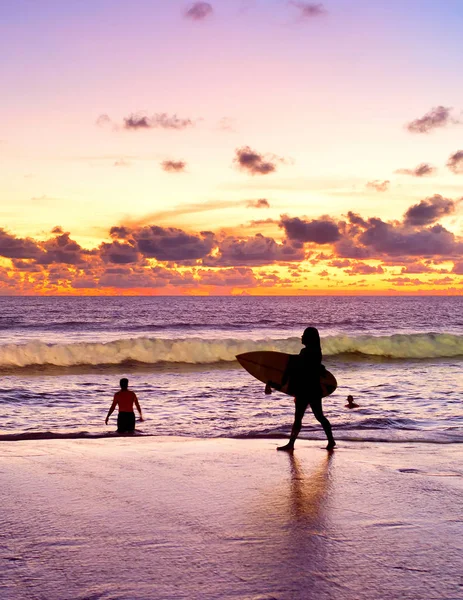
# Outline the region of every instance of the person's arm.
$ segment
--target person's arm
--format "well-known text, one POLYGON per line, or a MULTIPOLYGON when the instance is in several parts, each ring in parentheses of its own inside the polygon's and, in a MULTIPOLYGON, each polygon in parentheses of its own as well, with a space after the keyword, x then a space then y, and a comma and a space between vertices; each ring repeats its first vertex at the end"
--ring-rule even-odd
POLYGON ((115 396, 114 399, 110 408, 108 412, 107 416, 105 420, 105 424, 109 424, 108 423, 109 418, 114 411, 117 404, 117 400, 115 396))
POLYGON ((279 392, 288 381, 290 377, 291 366, 290 368, 291 359, 289 359, 280 384, 269 380, 266 385, 264 393, 268 395, 272 393, 272 388, 277 389, 279 392))
POLYGON ((137 397, 135 393, 134 394, 134 403, 139 413, 140 419, 138 419, 142 422, 144 421, 141 408, 137 397))

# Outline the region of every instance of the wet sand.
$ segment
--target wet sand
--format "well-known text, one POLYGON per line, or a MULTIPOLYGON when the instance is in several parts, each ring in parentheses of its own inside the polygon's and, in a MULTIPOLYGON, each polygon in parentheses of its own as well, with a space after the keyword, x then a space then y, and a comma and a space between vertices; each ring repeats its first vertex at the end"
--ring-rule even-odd
POLYGON ((460 445, 345 443, 329 456, 319 442, 300 442, 293 456, 275 451, 275 440, 204 440, 169 438, 108 439, 1 442, 0 449, 0 596, 1 600, 194 599, 290 600, 305 599, 379 600, 383 599, 436 600, 463 598, 463 452, 460 445))

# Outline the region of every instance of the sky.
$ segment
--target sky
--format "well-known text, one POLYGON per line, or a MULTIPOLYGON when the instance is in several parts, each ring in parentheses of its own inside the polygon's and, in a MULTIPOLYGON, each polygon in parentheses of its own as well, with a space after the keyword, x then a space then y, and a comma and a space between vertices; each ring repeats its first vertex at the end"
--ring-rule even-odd
POLYGON ((463 4, 460 0, 329 0, 322 2, 292 0, 211 0, 205 3, 176 0, 0 0, 0 113, 0 295, 267 295, 426 294, 461 295, 463 288, 463 80, 461 76, 463 4))

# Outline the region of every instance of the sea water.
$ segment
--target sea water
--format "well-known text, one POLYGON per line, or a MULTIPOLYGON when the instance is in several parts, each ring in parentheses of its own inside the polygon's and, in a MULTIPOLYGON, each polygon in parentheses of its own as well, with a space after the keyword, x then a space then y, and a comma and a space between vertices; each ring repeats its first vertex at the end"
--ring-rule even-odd
MULTIPOLYGON (((463 357, 463 299, 459 297, 98 297, 59 298, 4 297, 0 299, 0 439, 68 437, 96 437, 114 435, 115 417, 105 427, 104 420, 120 378, 127 376, 142 405, 145 421, 137 424, 137 433, 145 435, 212 437, 283 437, 289 434, 294 409, 291 397, 276 392, 266 397, 263 386, 239 366, 234 355, 247 351, 272 349, 296 354, 301 350, 300 337, 306 326, 317 326, 322 337, 323 363, 338 378, 338 390, 323 403, 337 440, 361 441, 463 443, 462 377, 463 357), (347 394, 352 394, 359 408, 352 410, 345 408, 347 394)), ((323 439, 323 432, 310 413, 305 416, 301 439, 323 439)))

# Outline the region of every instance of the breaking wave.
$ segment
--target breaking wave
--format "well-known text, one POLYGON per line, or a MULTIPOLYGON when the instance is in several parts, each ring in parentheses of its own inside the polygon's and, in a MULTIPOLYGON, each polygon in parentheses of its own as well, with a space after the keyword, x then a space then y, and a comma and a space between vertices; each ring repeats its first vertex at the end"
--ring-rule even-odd
MULTIPOLYGON (((45 366, 70 367, 82 365, 92 366, 105 365, 116 365, 129 362, 154 365, 159 363, 208 364, 234 361, 237 354, 259 350, 272 350, 297 354, 301 350, 300 338, 248 340, 244 339, 213 339, 193 338, 171 339, 141 337, 107 342, 86 342, 55 344, 44 343, 38 340, 20 344, 8 344, 0 346, 0 368, 20 368, 30 366, 45 366)), ((325 337, 321 342, 324 356, 351 355, 370 357, 382 357, 394 359, 420 359, 463 356, 463 336, 445 333, 429 334, 401 334, 389 336, 359 336, 353 337, 341 335, 325 337)))

